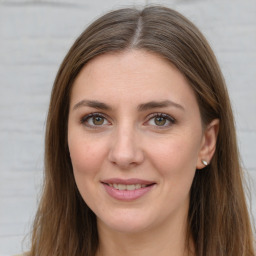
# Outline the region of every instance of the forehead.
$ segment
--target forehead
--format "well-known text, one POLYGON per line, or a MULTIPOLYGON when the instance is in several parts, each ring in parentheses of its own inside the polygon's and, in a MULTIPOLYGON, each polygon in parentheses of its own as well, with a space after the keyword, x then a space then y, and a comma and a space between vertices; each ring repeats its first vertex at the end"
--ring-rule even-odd
POLYGON ((75 101, 81 100, 85 97, 104 102, 133 104, 132 103, 143 101, 164 100, 169 99, 181 103, 191 102, 197 105, 196 99, 193 91, 183 75, 179 71, 176 67, 166 60, 156 54, 140 50, 132 50, 119 53, 108 53, 95 58, 85 65, 77 77, 73 85, 71 96, 71 104, 75 101))

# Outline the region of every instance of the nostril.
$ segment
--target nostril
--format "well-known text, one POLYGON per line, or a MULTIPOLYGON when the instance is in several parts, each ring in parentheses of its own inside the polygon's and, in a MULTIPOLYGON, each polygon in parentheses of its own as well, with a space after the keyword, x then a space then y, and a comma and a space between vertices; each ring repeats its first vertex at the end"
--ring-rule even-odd
POLYGON ((113 165, 117 166, 122 169, 128 169, 137 165, 143 162, 144 156, 142 149, 141 151, 141 146, 137 146, 138 142, 135 138, 134 134, 131 130, 129 134, 127 134, 127 131, 121 133, 120 129, 120 133, 115 136, 109 149, 109 152, 108 159, 113 165))
POLYGON ((120 152, 121 151, 117 152, 110 152, 109 156, 109 160, 113 163, 112 164, 119 166, 121 168, 129 168, 129 167, 137 165, 139 162, 135 152, 130 152, 126 151, 120 152))

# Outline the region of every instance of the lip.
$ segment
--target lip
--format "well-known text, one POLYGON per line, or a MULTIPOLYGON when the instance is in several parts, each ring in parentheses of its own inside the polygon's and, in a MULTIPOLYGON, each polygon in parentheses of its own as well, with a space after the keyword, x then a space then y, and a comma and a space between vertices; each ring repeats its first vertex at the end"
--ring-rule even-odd
POLYGON ((101 181, 101 182, 109 196, 110 196, 115 199, 123 201, 132 201, 137 199, 140 198, 146 194, 153 188, 156 183, 152 181, 150 181, 139 179, 131 178, 133 179, 126 179, 112 178, 114 179, 109 179, 101 181), (135 184, 148 185, 148 186, 133 190, 119 190, 115 188, 108 185, 109 184, 119 184, 130 185, 135 184))
POLYGON ((135 178, 128 179, 112 178, 113 179, 108 179, 100 181, 103 183, 114 184, 122 184, 127 185, 137 184, 148 185, 157 183, 153 181, 149 181, 135 178))

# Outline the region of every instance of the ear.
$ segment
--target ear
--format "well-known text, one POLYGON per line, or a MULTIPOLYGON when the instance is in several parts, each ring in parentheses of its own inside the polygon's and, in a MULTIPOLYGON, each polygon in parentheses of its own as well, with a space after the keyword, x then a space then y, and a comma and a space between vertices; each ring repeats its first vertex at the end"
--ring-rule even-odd
POLYGON ((219 128, 219 119, 215 119, 209 124, 208 124, 204 131, 204 133, 202 139, 200 150, 198 155, 197 164, 197 169, 201 169, 205 167, 206 165, 201 161, 206 161, 208 165, 209 164, 214 154, 216 148, 216 144, 219 128))

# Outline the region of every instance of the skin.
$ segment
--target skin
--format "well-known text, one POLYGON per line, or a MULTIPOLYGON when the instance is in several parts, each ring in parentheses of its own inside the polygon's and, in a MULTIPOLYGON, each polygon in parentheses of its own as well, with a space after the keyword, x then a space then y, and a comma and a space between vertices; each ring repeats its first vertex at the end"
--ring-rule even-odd
POLYGON ((120 53, 110 53, 97 57, 88 63, 81 71, 75 81, 71 93, 68 126, 68 142, 75 179, 79 190, 84 200, 96 215, 100 242, 98 255, 141 255, 178 256, 187 254, 185 241, 190 189, 196 169, 205 168, 201 160, 205 160, 209 163, 214 152, 218 128, 218 120, 214 120, 204 129, 202 123, 198 105, 193 91, 182 74, 171 64, 157 55, 140 50, 130 50, 120 53), (130 201, 117 200, 108 194, 101 181, 109 178, 119 178, 123 179, 136 178, 155 182, 151 190, 140 198, 130 201), (161 106, 144 105, 149 102, 166 102, 167 100, 174 103, 161 106), (94 104, 88 104, 88 100, 106 104, 94 104), (87 117, 93 113, 100 113, 101 116, 87 117), (159 113, 165 114, 158 119, 154 116, 159 113))

